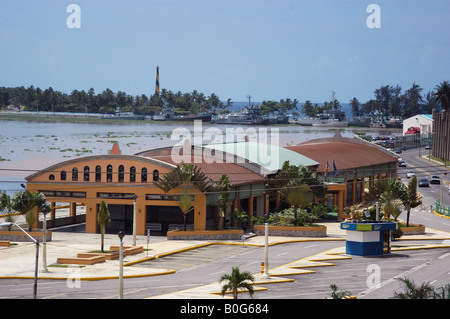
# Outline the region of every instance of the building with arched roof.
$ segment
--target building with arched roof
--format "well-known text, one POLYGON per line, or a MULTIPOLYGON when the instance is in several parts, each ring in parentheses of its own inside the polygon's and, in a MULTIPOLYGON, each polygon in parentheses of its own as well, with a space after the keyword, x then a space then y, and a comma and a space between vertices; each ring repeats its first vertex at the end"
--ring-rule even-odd
POLYGON ((398 166, 398 157, 390 151, 376 145, 357 138, 344 138, 338 132, 334 137, 311 140, 301 144, 292 146, 287 146, 286 148, 299 153, 320 163, 317 168, 317 172, 325 176, 328 183, 328 196, 333 203, 339 207, 339 215, 342 219, 342 209, 363 202, 365 190, 376 180, 384 178, 397 178, 398 166))
POLYGON ((397 158, 390 154, 367 143, 354 139, 342 138, 338 133, 334 138, 315 140, 292 146, 283 147, 263 145, 264 155, 270 154, 270 156, 255 159, 256 145, 250 142, 234 143, 235 148, 229 148, 222 144, 182 147, 168 147, 145 151, 134 155, 122 155, 116 145, 110 154, 83 157, 62 162, 35 173, 27 177, 27 189, 31 192, 42 192, 54 208, 57 203, 70 203, 71 215, 76 215, 77 204, 83 203, 86 208, 86 232, 93 233, 98 232, 97 213, 100 202, 104 200, 108 204, 112 221, 108 228, 109 233, 124 230, 130 234, 133 228, 134 214, 136 214, 136 233, 144 236, 149 228, 155 234, 165 234, 168 230, 182 225, 183 217, 177 201, 179 194, 187 192, 192 197, 194 210, 188 214, 187 223, 195 232, 218 228, 217 205, 219 192, 204 193, 192 187, 180 187, 166 193, 153 183, 178 166, 180 156, 188 163, 198 166, 207 177, 216 183, 224 173, 228 176, 232 187, 229 196, 230 203, 224 219, 230 221, 232 211, 236 208, 246 211, 250 216, 263 217, 268 211, 269 207, 265 187, 268 178, 279 170, 287 159, 291 165, 305 166, 325 176, 328 190, 328 203, 338 206, 339 218, 344 218, 343 208, 361 202, 364 195, 364 191, 374 180, 385 177, 397 177, 397 158), (334 163, 336 170, 329 168, 334 163))

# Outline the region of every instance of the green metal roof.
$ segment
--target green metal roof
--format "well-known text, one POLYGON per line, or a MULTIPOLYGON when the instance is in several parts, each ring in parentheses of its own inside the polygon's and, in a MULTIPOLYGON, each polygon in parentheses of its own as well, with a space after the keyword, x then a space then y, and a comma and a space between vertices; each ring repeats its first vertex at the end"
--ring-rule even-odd
POLYGON ((217 151, 221 151, 232 155, 237 156, 237 163, 241 160, 246 160, 260 166, 269 172, 274 173, 280 169, 285 161, 289 161, 290 165, 301 166, 314 166, 319 165, 319 163, 294 151, 275 145, 263 143, 249 142, 236 142, 234 143, 212 144, 201 145, 205 148, 213 149, 217 151))

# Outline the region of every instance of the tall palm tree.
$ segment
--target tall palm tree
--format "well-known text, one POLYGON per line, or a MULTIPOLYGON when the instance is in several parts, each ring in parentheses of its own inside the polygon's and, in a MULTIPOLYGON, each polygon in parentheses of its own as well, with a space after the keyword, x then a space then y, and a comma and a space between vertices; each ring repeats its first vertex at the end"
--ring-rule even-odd
POLYGON ((229 195, 231 190, 231 183, 229 182, 229 178, 227 175, 223 174, 220 179, 217 185, 218 191, 220 192, 218 198, 218 228, 221 229, 223 228, 223 219, 225 216, 226 211, 228 206, 229 199, 229 195))
POLYGON ((104 252, 104 238, 106 225, 107 225, 111 222, 110 217, 108 206, 103 200, 102 200, 100 204, 99 210, 97 218, 97 221, 100 226, 101 234, 101 251, 104 252))
POLYGON ((178 201, 178 205, 181 210, 183 214, 183 219, 184 231, 186 231, 186 223, 188 214, 194 209, 193 205, 192 196, 187 194, 187 188, 185 191, 185 194, 179 196, 178 201))
POLYGON ((221 294, 223 297, 228 290, 232 291, 233 299, 238 299, 238 289, 247 289, 250 295, 253 296, 254 292, 253 285, 249 282, 254 282, 254 276, 249 272, 241 272, 239 267, 233 267, 231 275, 227 274, 222 276, 219 280, 219 284, 220 283, 225 280, 226 282, 222 287, 221 294))
POLYGON ((434 95, 436 101, 441 103, 443 109, 447 110, 449 109, 450 101, 450 84, 448 81, 444 81, 435 87, 435 91, 434 95))

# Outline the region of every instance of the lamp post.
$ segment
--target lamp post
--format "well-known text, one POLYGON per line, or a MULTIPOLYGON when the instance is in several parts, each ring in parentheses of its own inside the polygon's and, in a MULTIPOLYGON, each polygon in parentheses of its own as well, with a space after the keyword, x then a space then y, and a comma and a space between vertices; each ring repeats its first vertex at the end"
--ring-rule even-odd
POLYGON ((33 298, 36 299, 37 297, 37 288, 38 268, 39 248, 39 240, 38 240, 34 238, 21 227, 18 224, 10 222, 5 222, 1 224, 0 223, 0 227, 8 227, 12 225, 14 225, 17 227, 29 237, 36 245, 36 249, 35 268, 34 282, 33 293, 33 298))
POLYGON ((268 214, 266 214, 265 217, 265 241, 264 260, 264 273, 263 278, 265 279, 269 279, 270 277, 268 273, 268 264, 269 266, 268 257, 268 224, 268 214))
POLYGON ((133 246, 136 246, 136 202, 137 196, 138 195, 134 194, 133 199, 134 199, 133 204, 133 246))
POLYGON ((119 299, 123 299, 123 238, 125 234, 123 231, 119 231, 118 236, 120 240, 120 252, 119 257, 120 255, 119 264, 120 262, 119 275, 119 293, 118 297, 119 299))

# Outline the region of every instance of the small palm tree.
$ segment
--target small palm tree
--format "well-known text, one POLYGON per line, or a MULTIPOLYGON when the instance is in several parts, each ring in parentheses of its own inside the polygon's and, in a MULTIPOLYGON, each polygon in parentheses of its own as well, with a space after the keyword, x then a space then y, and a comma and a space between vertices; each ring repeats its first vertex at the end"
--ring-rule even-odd
POLYGON ((281 195, 284 200, 292 207, 294 207, 294 225, 298 225, 298 216, 297 218, 298 208, 303 209, 313 202, 314 196, 312 192, 304 188, 307 185, 299 185, 297 181, 293 181, 290 183, 281 191, 281 195))
POLYGON ((231 275, 227 274, 222 276, 219 280, 219 284, 220 283, 225 280, 226 282, 222 287, 221 295, 224 296, 227 291, 232 291, 233 299, 238 299, 238 289, 247 289, 250 295, 253 296, 254 292, 252 285, 249 281, 254 283, 254 276, 249 272, 241 272, 239 267, 233 267, 231 275))
POLYGON ((101 235, 101 252, 104 252, 104 238, 106 225, 107 225, 111 222, 110 217, 108 206, 103 200, 102 200, 100 204, 99 210, 97 218, 98 224, 100 225, 101 235))
POLYGON ((401 299, 426 299, 430 298, 433 292, 433 288, 430 284, 426 283, 422 283, 422 285, 418 286, 411 280, 405 277, 401 277, 397 279, 402 282, 404 286, 404 292, 394 293, 394 298, 401 299))
POLYGON ((27 190, 23 191, 19 191, 14 193, 12 208, 25 216, 26 221, 29 226, 29 231, 32 231, 32 226, 36 221, 37 218, 35 213, 32 211, 36 204, 32 193, 27 190))
POLYGON ((344 299, 347 297, 351 296, 351 293, 347 291, 338 291, 338 287, 334 284, 331 284, 330 287, 332 291, 331 290, 330 297, 333 299, 344 299))

